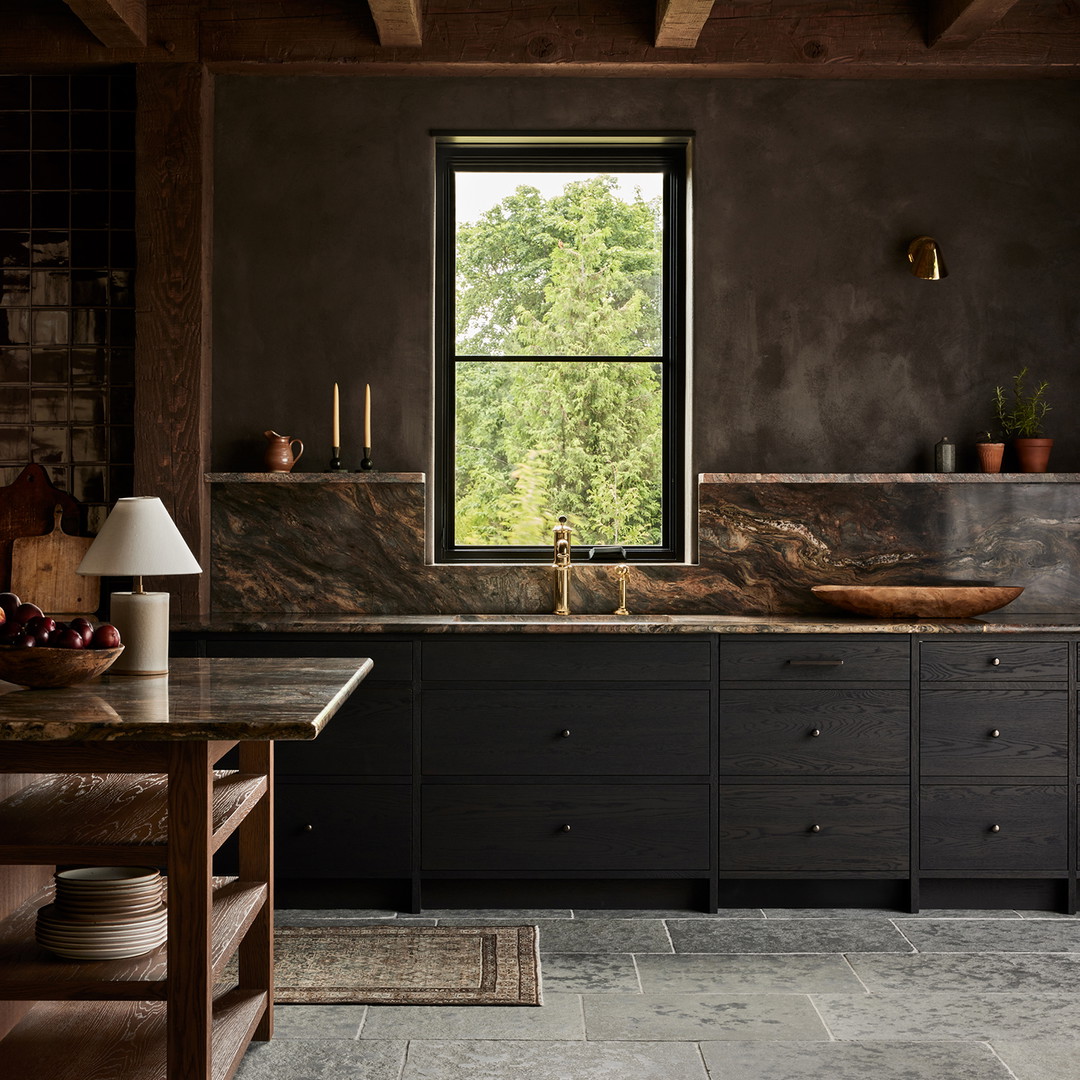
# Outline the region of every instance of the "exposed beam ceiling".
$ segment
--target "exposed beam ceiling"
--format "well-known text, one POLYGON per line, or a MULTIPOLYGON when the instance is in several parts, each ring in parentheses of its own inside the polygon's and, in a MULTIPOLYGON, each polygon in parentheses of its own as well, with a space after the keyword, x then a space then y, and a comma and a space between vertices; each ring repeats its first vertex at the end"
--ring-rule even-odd
POLYGON ((657 0, 657 10, 655 44, 657 48, 694 48, 713 7, 713 0, 657 0))
POLYGON ((928 11, 927 42, 929 46, 966 47, 987 30, 998 23, 1016 4, 1018 0, 930 0, 928 11))
POLYGON ((376 26, 380 45, 384 47, 419 47, 422 43, 422 16, 420 8, 420 0, 367 0, 376 26))
POLYGON ((64 0, 72 11, 102 44, 111 48, 120 48, 145 46, 147 41, 147 23, 146 0, 64 0))

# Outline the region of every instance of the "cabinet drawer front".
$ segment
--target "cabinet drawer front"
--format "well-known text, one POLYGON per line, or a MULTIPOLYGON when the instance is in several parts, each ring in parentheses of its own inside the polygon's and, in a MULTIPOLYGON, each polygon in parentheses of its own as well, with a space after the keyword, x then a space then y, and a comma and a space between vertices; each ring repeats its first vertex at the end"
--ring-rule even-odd
POLYGON ((708 775, 710 771, 710 692, 706 690, 640 690, 577 690, 570 696, 556 690, 432 690, 423 692, 423 770, 426 775, 466 774, 489 775, 524 774, 549 775, 708 775))
POLYGON ((1067 866, 1067 790, 1065 786, 991 785, 926 785, 921 791, 921 867, 930 870, 1064 870, 1067 866))
POLYGON ((855 639, 824 635, 812 637, 740 638, 733 636, 722 639, 720 647, 720 678, 725 680, 806 682, 811 681, 907 681, 910 677, 910 655, 908 637, 900 635, 885 637, 866 636, 855 639))
POLYGON ((899 689, 777 689, 721 690, 719 696, 719 726, 720 772, 727 774, 750 775, 804 774, 861 775, 907 775, 909 758, 909 693, 899 689))
POLYGON ((925 641, 921 643, 920 678, 923 683, 971 680, 1001 681, 1014 680, 1066 680, 1068 673, 1067 646, 1065 642, 1052 642, 988 638, 984 641, 925 641))
POLYGON ((423 791, 422 864, 425 869, 544 871, 553 870, 640 871, 706 871, 710 868, 709 835, 709 786, 703 785, 591 785, 585 788, 566 785, 430 785, 423 791))
POLYGON ((277 875, 284 878, 301 877, 340 878, 408 874, 411 864, 411 790, 408 785, 279 783, 275 795, 275 854, 277 875))
POLYGON ((422 645, 422 673, 424 679, 435 681, 470 682, 508 681, 557 683, 583 681, 587 682, 708 681, 711 676, 711 647, 708 642, 662 639, 654 637, 631 641, 594 638, 541 641, 494 641, 481 639, 425 641, 422 645))
POLYGON ((1068 696, 1066 691, 996 690, 932 690, 921 693, 921 767, 923 775, 985 776, 1067 776, 1068 766, 1068 696))
POLYGON ((369 686, 365 684, 346 701, 321 734, 315 740, 292 742, 283 740, 276 743, 275 764, 277 775, 349 775, 360 776, 393 775, 408 776, 412 770, 411 752, 412 738, 412 693, 408 688, 369 686))
POLYGON ((375 682, 411 682, 413 646, 410 642, 372 640, 360 635, 342 640, 320 640, 297 636, 209 639, 206 644, 206 655, 221 657, 272 657, 369 658, 373 660, 373 669, 364 681, 366 686, 375 682))
POLYGON ((720 868, 723 873, 778 871, 812 873, 816 871, 904 872, 909 866, 909 793, 905 786, 850 785, 734 785, 722 790, 720 824, 720 868))

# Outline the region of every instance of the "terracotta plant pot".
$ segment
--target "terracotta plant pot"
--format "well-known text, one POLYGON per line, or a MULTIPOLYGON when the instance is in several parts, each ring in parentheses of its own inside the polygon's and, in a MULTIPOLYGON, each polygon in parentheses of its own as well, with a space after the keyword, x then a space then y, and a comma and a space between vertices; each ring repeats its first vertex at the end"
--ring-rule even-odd
POLYGON ((1000 473, 1005 446, 1005 443, 976 443, 976 448, 978 455, 981 473, 1000 473))
POLYGON ((1020 471, 1024 473, 1039 473, 1046 472, 1053 441, 1049 438, 1018 438, 1013 442, 1019 459, 1020 471))

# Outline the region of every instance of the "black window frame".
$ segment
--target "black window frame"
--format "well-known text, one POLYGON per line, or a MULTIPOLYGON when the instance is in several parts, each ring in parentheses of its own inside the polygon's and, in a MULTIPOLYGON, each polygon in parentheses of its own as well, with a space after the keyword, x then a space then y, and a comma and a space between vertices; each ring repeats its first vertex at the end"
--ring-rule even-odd
MULTIPOLYGON (((662 531, 659 545, 625 545, 626 561, 638 563, 680 563, 685 561, 686 509, 685 465, 687 356, 688 194, 690 136, 683 133, 609 136, 435 134, 435 496, 435 562, 440 563, 542 563, 552 560, 552 546, 464 545, 455 542, 455 365, 459 359, 472 362, 485 357, 457 354, 455 327, 455 171, 465 168, 495 171, 565 172, 576 169, 662 172, 664 209, 661 354, 657 357, 604 357, 614 362, 636 361, 661 364, 662 418, 662 531)), ((595 361, 597 357, 501 355, 490 359, 536 362, 595 361)), ((591 545, 574 543, 573 556, 577 561, 587 556, 591 545)))

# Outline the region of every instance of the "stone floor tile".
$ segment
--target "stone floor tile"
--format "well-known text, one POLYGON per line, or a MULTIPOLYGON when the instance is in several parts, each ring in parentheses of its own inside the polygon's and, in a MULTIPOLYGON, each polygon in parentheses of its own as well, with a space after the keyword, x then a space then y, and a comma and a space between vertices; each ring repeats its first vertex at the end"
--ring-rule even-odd
POLYGON ((632 1041, 825 1040, 830 1037, 807 996, 798 995, 659 994, 655 995, 595 995, 583 998, 587 1038, 591 1041, 632 1041))
POLYGON ((1075 913, 1071 914, 1063 912, 1047 911, 1034 911, 1022 910, 1017 913, 1021 918, 1037 920, 1045 919, 1060 920, 1080 920, 1080 913, 1075 913))
POLYGON ((636 958, 643 992, 647 994, 690 993, 718 993, 723 994, 841 992, 857 993, 864 989, 846 961, 839 955, 817 954, 779 955, 775 954, 675 954, 671 955, 643 955, 636 958))
POLYGON ((1052 953, 916 953, 902 955, 880 954, 847 954, 846 959, 869 992, 994 992, 1041 991, 1080 994, 1080 955, 1052 953))
POLYGON ((360 1005, 298 1005, 276 1005, 274 1011, 274 1039, 357 1039, 366 1006, 360 1005))
POLYGON ((709 1080, 701 1056, 694 1043, 598 1042, 465 1041, 439 1042, 411 1041, 402 1080, 709 1080))
POLYGON ((544 955, 541 965, 542 984, 545 992, 572 993, 641 993, 641 986, 633 955, 612 953, 602 954, 555 953, 544 955))
POLYGON ((992 1045, 997 1054, 1012 1071, 1017 1080, 1080 1080, 1080 1041, 1063 1041, 1029 1040, 1012 1042, 995 1040, 992 1045))
POLYGON ((275 909, 274 916, 276 925, 292 925, 299 926, 378 921, 383 922, 397 920, 398 913, 392 910, 354 909, 275 909))
POLYGON ((912 952, 912 947, 889 920, 853 917, 832 919, 716 921, 702 920, 668 920, 667 924, 676 953, 825 953, 864 952, 912 952))
MULTIPOLYGON (((872 1042, 817 1042, 701 1043, 701 1050, 711 1075, 719 1080, 899 1080, 1012 1080, 1009 1071, 984 1043, 944 1042, 911 1043, 881 1040, 872 1042)), ((1063 1075, 1054 1080, 1065 1080, 1063 1075)))
POLYGON ((892 917, 896 919, 938 919, 942 920, 957 919, 1017 919, 1021 917, 1020 912, 1010 909, 924 909, 916 913, 897 913, 892 917))
POLYGON ((407 1045, 404 1041, 360 1042, 349 1040, 275 1040, 264 1043, 253 1043, 243 1058, 235 1075, 235 1080, 399 1080, 405 1059, 407 1045))
POLYGON ((901 929, 919 952, 1035 952, 1080 953, 1080 921, 1059 920, 994 919, 990 920, 906 921, 901 929))
POLYGON ((838 1040, 885 1039, 928 1041, 947 1039, 983 1040, 1058 1039, 1080 1039, 1080 994, 1040 993, 934 993, 855 995, 814 994, 812 999, 829 1030, 838 1040))
POLYGON ((890 919, 904 916, 898 909, 878 908, 768 908, 764 909, 764 917, 771 920, 790 919, 804 920, 813 919, 890 919))
POLYGON ((411 920, 419 918, 449 919, 460 918, 478 921, 489 919, 497 919, 501 921, 534 922, 538 920, 571 919, 573 915, 572 909, 515 909, 509 908, 487 909, 425 909, 418 914, 398 913, 401 920, 411 920))
POLYGON ((657 919, 610 919, 595 919, 553 920, 536 923, 541 927, 539 936, 541 956, 553 953, 601 953, 605 952, 626 953, 671 953, 673 949, 664 921, 657 919))
POLYGON ((585 1039, 581 1000, 577 994, 545 993, 543 1007, 493 1006, 369 1006, 360 1034, 361 1041, 390 1039, 469 1040, 505 1039, 575 1041, 585 1039))
POLYGON ((597 910, 581 909, 574 909, 574 917, 580 919, 642 918, 649 919, 691 918, 712 919, 760 919, 765 916, 761 908, 726 908, 714 913, 685 910, 624 910, 614 911, 610 909, 597 910))

